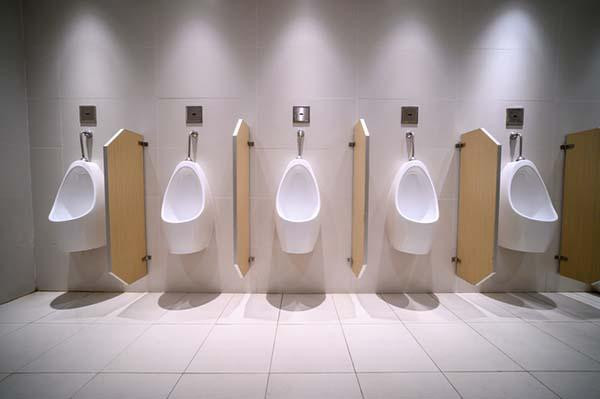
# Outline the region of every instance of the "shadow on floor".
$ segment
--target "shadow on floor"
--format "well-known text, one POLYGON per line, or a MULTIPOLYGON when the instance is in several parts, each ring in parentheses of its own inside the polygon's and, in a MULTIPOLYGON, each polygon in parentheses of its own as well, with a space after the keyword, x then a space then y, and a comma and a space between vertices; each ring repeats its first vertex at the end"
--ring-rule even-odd
POLYGON ((318 294, 284 295, 281 304, 281 310, 296 312, 308 311, 319 306, 326 300, 326 296, 323 292, 318 294))
POLYGON ((435 294, 377 294, 380 299, 395 307, 416 311, 430 311, 440 306, 440 301, 435 294))

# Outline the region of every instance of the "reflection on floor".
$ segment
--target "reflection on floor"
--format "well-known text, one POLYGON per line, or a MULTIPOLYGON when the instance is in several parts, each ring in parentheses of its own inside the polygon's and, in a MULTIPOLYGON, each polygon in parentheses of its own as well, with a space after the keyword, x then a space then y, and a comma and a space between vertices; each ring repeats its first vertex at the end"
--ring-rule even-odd
POLYGON ((478 398, 482 397, 547 398, 600 398, 600 296, 589 293, 431 294, 308 294, 222 294, 37 292, 0 306, 0 398, 131 398, 190 398, 194 397, 245 398, 478 398))

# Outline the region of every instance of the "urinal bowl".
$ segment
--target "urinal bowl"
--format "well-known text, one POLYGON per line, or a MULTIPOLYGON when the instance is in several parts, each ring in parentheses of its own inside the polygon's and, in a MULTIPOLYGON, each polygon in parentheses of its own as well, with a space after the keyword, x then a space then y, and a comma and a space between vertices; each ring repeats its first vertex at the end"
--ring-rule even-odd
POLYGON ((170 179, 164 195, 161 210, 161 217, 169 250, 172 254, 187 254, 201 251, 209 245, 212 236, 213 226, 213 206, 207 179, 202 169, 196 162, 188 161, 182 161, 176 167, 170 179))
POLYGON ((278 188, 276 198, 276 227, 282 251, 294 254, 300 254, 312 252, 318 238, 320 225, 320 195, 318 185, 310 164, 302 159, 295 159, 288 164, 278 188))
POLYGON ((553 237, 558 216, 553 206, 545 185, 535 165, 528 159, 508 163, 502 170, 501 175, 498 234, 498 244, 502 247, 518 251, 541 253, 546 251, 553 237))
POLYGON ((104 181, 103 173, 97 164, 79 160, 70 165, 62 181, 48 218, 55 226, 59 246, 67 252, 81 251, 101 247, 106 244, 104 181))
POLYGON ((427 254, 431 249, 435 224, 439 218, 439 211, 435 189, 425 165, 421 161, 413 160, 402 165, 394 180, 391 190, 386 221, 386 229, 391 246, 399 251, 418 255, 427 254))

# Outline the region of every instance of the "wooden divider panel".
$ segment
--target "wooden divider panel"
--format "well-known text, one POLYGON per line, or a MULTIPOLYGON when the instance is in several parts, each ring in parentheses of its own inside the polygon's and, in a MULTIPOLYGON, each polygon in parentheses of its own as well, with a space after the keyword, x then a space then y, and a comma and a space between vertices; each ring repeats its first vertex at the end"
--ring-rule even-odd
POLYGON ((562 218, 560 253, 561 257, 559 271, 563 275, 590 284, 600 281, 600 128, 570 134, 566 135, 566 144, 573 147, 566 150, 565 157, 563 187, 562 218))
POLYGON ((109 250, 110 273, 125 283, 130 284, 147 274, 147 257, 145 211, 144 167, 143 140, 142 135, 122 128, 118 133, 111 138, 104 146, 105 190, 106 201, 107 239, 109 250))
POLYGON ((368 219, 368 200, 369 178, 369 133, 364 119, 360 119, 354 126, 353 182, 352 203, 352 250, 351 248, 352 269, 357 278, 361 277, 367 265, 367 241, 368 219))
POLYGON ((493 275, 497 235, 497 227, 501 145, 488 133, 483 129, 478 129, 461 135, 460 166, 457 253, 457 275, 471 284, 478 285, 493 275))
POLYGON ((250 144, 249 126, 240 118, 236 125, 233 135, 233 188, 234 192, 233 217, 233 232, 234 236, 233 243, 233 251, 234 265, 239 274, 242 278, 248 271, 250 267, 250 151, 249 142, 250 144))

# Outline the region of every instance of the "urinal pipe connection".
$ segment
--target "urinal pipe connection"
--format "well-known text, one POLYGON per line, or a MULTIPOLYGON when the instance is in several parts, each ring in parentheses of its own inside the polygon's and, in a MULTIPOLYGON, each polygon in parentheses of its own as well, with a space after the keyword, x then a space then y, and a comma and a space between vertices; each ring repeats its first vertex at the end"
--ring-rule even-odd
POLYGON ((187 161, 194 161, 191 155, 192 149, 192 139, 193 139, 197 140, 198 136, 198 132, 196 131, 191 131, 188 136, 187 156, 185 159, 187 161))
POLYGON ((305 134, 304 130, 299 129, 297 133, 297 140, 298 150, 298 154, 297 158, 302 158, 303 148, 304 138, 305 134))
POLYGON ((411 132, 407 132, 406 135, 407 144, 408 158, 409 161, 415 160, 415 153, 414 134, 411 132))
POLYGON ((90 141, 93 137, 93 133, 89 130, 85 130, 80 133, 80 137, 81 159, 82 160, 86 162, 90 161, 89 156, 90 158, 90 148, 88 144, 88 138, 90 141))
POLYGON ((516 161, 524 160, 525 159, 522 155, 523 145, 523 138, 521 134, 522 133, 514 132, 510 134, 510 141, 514 141, 518 139, 518 144, 519 148, 518 155, 516 159, 516 161))

